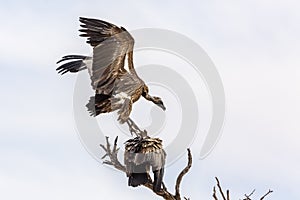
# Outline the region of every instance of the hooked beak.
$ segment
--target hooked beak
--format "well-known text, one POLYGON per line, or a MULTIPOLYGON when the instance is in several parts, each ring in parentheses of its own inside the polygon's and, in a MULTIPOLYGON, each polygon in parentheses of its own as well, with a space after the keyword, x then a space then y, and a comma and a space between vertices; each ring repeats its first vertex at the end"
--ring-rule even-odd
POLYGON ((156 105, 158 106, 164 110, 165 112, 166 108, 163 103, 159 103, 159 104, 156 105))

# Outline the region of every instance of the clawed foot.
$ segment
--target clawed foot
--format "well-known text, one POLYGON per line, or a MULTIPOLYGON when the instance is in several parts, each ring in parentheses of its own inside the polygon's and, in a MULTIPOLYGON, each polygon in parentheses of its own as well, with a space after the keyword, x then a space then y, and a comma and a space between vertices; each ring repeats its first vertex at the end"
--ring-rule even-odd
POLYGON ((146 130, 142 131, 135 123, 132 119, 128 118, 128 120, 126 122, 129 128, 129 130, 131 134, 132 135, 136 135, 138 137, 145 137, 147 136, 147 132, 146 130))

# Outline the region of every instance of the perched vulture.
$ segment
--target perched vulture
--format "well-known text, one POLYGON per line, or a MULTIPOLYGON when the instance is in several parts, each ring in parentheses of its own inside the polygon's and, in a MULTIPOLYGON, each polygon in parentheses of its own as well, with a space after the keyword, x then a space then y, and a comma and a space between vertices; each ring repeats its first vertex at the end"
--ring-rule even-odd
POLYGON ((150 182, 150 177, 149 172, 151 167, 154 174, 153 186, 153 190, 156 192, 160 191, 162 184, 166 154, 162 146, 162 140, 155 138, 151 138, 147 136, 145 137, 137 137, 133 139, 128 140, 125 144, 124 162, 126 167, 126 171, 128 179, 128 185, 131 186, 136 187, 143 184, 150 182))
POLYGON ((102 113, 106 113, 116 111, 118 110, 119 120, 120 123, 125 123, 128 119, 132 108, 132 104, 138 100, 142 96, 146 99, 152 102, 164 110, 166 109, 160 97, 149 96, 149 89, 142 79, 139 78, 134 68, 133 61, 133 55, 134 39, 126 29, 101 20, 85 18, 81 17, 80 20, 82 29, 78 30, 82 33, 80 36, 87 37, 87 43, 93 47, 93 53, 92 57, 79 55, 68 55, 63 57, 56 64, 64 63, 56 69, 59 73, 64 74, 68 72, 75 73, 87 69, 91 79, 91 83, 92 87, 95 91, 95 96, 90 97, 90 99, 87 105, 88 110, 92 116, 96 116, 102 113), (126 61, 128 64, 128 69, 123 68, 126 61))

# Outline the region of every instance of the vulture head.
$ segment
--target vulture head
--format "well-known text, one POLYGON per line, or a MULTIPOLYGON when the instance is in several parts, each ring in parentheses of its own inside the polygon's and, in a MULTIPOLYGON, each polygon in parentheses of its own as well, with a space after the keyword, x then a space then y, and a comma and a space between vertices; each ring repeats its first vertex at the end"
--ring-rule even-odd
POLYGON ((166 108, 163 103, 162 99, 159 97, 155 97, 154 95, 153 100, 154 103, 165 111, 166 109, 166 108))
POLYGON ((160 97, 153 96, 153 98, 150 94, 149 96, 149 90, 147 86, 145 85, 144 84, 142 95, 143 96, 148 100, 151 101, 159 107, 165 111, 166 109, 162 100, 160 97))

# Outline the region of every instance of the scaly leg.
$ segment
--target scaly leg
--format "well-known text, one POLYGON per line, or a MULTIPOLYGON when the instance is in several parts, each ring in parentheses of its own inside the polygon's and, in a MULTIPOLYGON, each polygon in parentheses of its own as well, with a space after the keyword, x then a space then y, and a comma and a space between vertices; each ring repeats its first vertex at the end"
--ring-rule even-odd
POLYGON ((142 131, 135 123, 131 118, 128 118, 128 120, 126 122, 129 127, 129 130, 132 135, 136 135, 138 137, 143 137, 147 136, 147 132, 146 130, 142 131))

